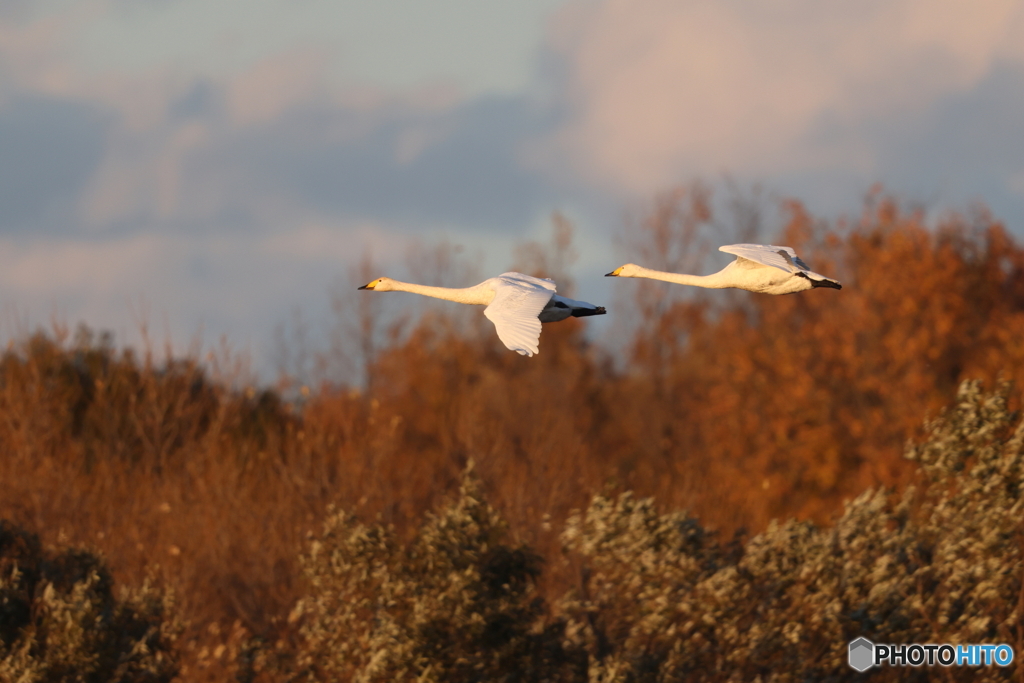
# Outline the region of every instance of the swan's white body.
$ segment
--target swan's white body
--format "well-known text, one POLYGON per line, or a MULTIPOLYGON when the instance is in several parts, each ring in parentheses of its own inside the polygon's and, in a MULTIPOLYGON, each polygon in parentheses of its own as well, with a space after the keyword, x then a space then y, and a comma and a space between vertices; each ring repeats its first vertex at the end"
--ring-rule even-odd
POLYGON ((717 273, 705 276, 670 273, 648 269, 632 264, 625 264, 606 276, 646 278, 707 288, 737 288, 762 293, 777 295, 788 294, 820 287, 842 289, 839 282, 814 272, 798 257, 792 248, 771 245, 739 244, 719 247, 720 251, 736 255, 737 259, 717 273))
POLYGON ((494 324, 500 340, 510 349, 528 357, 539 352, 539 339, 542 322, 556 322, 571 317, 580 317, 605 314, 605 309, 585 302, 571 300, 557 295, 555 284, 551 281, 513 272, 508 272, 471 287, 465 288, 434 287, 403 282, 384 277, 377 279, 358 289, 378 291, 404 291, 466 304, 485 305, 484 314, 494 324))

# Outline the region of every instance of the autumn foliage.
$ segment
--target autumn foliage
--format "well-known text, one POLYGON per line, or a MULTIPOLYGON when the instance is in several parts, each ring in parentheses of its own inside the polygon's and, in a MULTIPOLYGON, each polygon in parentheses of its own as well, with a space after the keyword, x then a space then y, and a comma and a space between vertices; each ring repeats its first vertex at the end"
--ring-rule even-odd
POLYGON ((748 297, 723 307, 705 299, 676 302, 651 318, 633 340, 632 366, 624 379, 634 418, 617 424, 644 424, 648 439, 632 437, 630 446, 673 468, 673 489, 694 472, 705 478, 692 491, 700 503, 659 491, 661 497, 723 523, 761 526, 773 517, 794 515, 824 519, 843 497, 851 497, 869 485, 896 483, 906 471, 893 450, 906 440, 924 415, 937 413, 964 378, 1020 379, 1024 370, 1024 254, 1000 225, 981 212, 971 220, 955 215, 927 228, 922 213, 902 211, 892 199, 875 198, 855 225, 831 227, 817 223, 798 203, 788 205, 790 219, 779 241, 796 247, 819 272, 835 274, 845 286, 841 292, 811 291, 806 296, 748 297))
MULTIPOLYGON (((266 660, 267 644, 298 637, 293 609, 311 581, 299 564, 308 533, 320 529, 328 504, 394 528, 395 544, 419 530, 424 513, 456 490, 471 459, 488 500, 508 522, 509 549, 528 543, 546 561, 537 581, 538 595, 557 596, 576 581, 576 566, 560 562, 564 522, 597 494, 651 496, 663 510, 683 510, 725 539, 763 531, 774 517, 826 522, 867 487, 904 485, 914 471, 902 456, 907 439, 920 436, 921 422, 952 402, 963 379, 1024 380, 1024 249, 985 211, 932 219, 885 196, 873 195, 855 221, 828 223, 814 218, 796 201, 783 206, 787 221, 777 235, 751 234, 741 222, 724 222, 709 191, 695 186, 660 197, 647 217, 623 231, 621 257, 650 267, 709 273, 728 262, 716 245, 758 239, 793 246, 815 270, 838 278, 844 288, 777 297, 738 292, 708 292, 645 281, 616 281, 621 298, 607 308, 623 336, 606 349, 589 340, 577 319, 544 327, 540 355, 527 360, 502 348, 483 317, 438 306, 404 327, 376 320, 364 297, 345 310, 355 325, 343 339, 366 363, 365 382, 349 385, 329 376, 287 391, 235 388, 192 358, 160 363, 92 335, 33 334, 12 345, 0 362, 0 516, 45 537, 102 551, 116 580, 137 586, 153 572, 174 588, 190 625, 180 640, 185 680, 255 674, 256 651, 266 660)), ((553 245, 524 246, 518 269, 568 282, 572 258, 571 226, 559 220, 553 245)))

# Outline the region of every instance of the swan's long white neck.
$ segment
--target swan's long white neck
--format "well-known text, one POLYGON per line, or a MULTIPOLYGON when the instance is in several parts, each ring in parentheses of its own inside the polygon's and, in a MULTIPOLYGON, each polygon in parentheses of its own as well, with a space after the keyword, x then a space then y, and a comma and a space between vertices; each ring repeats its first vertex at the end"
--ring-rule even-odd
POLYGON ((679 284, 696 286, 706 288, 728 288, 735 285, 729 280, 725 270, 706 276, 674 273, 653 270, 637 266, 635 273, 629 276, 634 277, 639 277, 664 281, 679 284))
POLYGON ((495 291, 484 283, 466 288, 452 288, 429 286, 403 282, 391 279, 387 291, 401 291, 419 294, 430 297, 468 304, 476 304, 485 305, 490 304, 495 295, 495 291))

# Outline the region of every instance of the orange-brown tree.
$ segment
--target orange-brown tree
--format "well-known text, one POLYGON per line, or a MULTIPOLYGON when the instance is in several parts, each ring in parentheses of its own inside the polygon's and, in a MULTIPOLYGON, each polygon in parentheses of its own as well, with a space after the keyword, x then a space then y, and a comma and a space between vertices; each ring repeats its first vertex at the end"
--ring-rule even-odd
MULTIPOLYGON (((632 451, 662 465, 671 476, 660 496, 723 524, 763 526, 771 517, 793 515, 823 517, 836 510, 840 500, 870 485, 898 483, 905 470, 898 450, 923 415, 947 403, 962 378, 1021 379, 1024 363, 1024 252, 998 223, 982 211, 970 218, 951 214, 932 227, 921 212, 904 210, 895 199, 875 196, 855 225, 833 226, 816 220, 797 202, 787 203, 788 220, 778 240, 797 249, 817 271, 836 275, 844 285, 842 292, 820 290, 780 297, 741 294, 742 298, 700 294, 648 313, 637 329, 625 378, 629 388, 632 451)), ((691 211, 682 201, 676 210, 691 211)))

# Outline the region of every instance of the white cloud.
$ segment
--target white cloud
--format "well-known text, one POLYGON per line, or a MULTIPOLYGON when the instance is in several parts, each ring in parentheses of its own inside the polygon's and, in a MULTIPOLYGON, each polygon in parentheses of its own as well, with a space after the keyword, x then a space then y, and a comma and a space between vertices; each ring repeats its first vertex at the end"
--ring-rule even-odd
POLYGON ((573 162, 572 171, 609 186, 646 193, 692 174, 707 175, 724 171, 763 174, 841 168, 873 173, 876 157, 857 132, 877 120, 922 109, 942 97, 968 89, 988 74, 996 63, 1024 58, 1024 4, 1017 0, 964 3, 954 0, 873 0, 856 3, 822 3, 811 0, 610 0, 575 4, 560 17, 552 30, 553 42, 567 62, 569 96, 573 113, 558 135, 552 154, 566 154, 573 162))
POLYGON ((4 294, 0 317, 0 333, 17 336, 38 325, 46 326, 52 317, 71 327, 83 321, 95 329, 113 331, 119 343, 139 344, 139 326, 146 323, 162 341, 165 335, 179 351, 189 348, 201 333, 208 344, 226 334, 233 347, 251 349, 257 369, 268 380, 272 365, 270 342, 274 326, 285 321, 287 311, 300 307, 306 315, 328 309, 328 287, 368 250, 385 263, 402 253, 409 238, 382 225, 310 223, 258 239, 247 233, 223 233, 198 236, 149 232, 104 239, 0 237, 0 289, 4 294))

